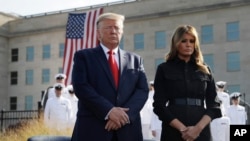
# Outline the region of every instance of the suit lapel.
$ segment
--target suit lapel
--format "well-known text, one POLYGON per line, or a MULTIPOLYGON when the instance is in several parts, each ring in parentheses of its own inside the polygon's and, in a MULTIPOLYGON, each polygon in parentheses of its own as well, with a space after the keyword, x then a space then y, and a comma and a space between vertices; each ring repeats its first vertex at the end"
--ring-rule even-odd
POLYGON ((95 57, 99 59, 98 60, 108 78, 115 89, 115 85, 112 74, 111 73, 109 65, 105 54, 102 48, 100 47, 102 46, 100 46, 96 47, 97 56, 95 57))
POLYGON ((120 74, 119 78, 120 76, 119 81, 119 87, 117 88, 119 88, 123 81, 121 80, 123 80, 123 76, 125 68, 126 68, 127 60, 126 52, 120 49, 119 50, 119 60, 120 60, 119 64, 120 62, 119 67, 120 65, 119 69, 120 73, 118 74, 120 74))

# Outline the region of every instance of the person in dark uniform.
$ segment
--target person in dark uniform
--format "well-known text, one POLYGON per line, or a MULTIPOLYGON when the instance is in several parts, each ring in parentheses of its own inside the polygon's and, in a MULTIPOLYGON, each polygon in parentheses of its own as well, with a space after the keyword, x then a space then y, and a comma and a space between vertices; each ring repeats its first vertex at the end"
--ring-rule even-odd
POLYGON ((166 62, 164 62, 158 66, 154 82, 155 92, 153 105, 154 109, 153 110, 162 122, 162 128, 161 141, 211 141, 211 135, 209 127, 209 123, 214 119, 222 116, 219 102, 217 97, 215 81, 208 66, 204 63, 202 54, 199 43, 198 34, 195 28, 189 25, 180 25, 175 31, 172 38, 170 51, 166 56, 166 62))

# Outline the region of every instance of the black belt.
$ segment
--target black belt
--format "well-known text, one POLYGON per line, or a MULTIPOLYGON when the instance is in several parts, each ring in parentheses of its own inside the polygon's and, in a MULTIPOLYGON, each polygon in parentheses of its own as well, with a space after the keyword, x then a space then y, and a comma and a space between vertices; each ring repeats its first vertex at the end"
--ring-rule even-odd
POLYGON ((170 100, 170 105, 183 105, 198 106, 203 106, 204 103, 203 102, 201 99, 189 98, 176 98, 178 99, 174 99, 170 100))

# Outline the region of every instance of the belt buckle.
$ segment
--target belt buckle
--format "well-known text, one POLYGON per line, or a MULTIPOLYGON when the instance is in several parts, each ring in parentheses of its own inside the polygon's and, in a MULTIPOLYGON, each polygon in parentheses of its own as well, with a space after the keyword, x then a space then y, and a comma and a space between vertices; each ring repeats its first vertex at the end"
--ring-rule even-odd
POLYGON ((195 99, 195 105, 200 106, 201 104, 201 100, 197 99, 195 99))
POLYGON ((201 105, 201 101, 198 99, 187 98, 186 101, 187 106, 188 105, 199 106, 201 105))
POLYGON ((193 105, 192 100, 193 99, 187 98, 186 101, 186 105, 193 105))

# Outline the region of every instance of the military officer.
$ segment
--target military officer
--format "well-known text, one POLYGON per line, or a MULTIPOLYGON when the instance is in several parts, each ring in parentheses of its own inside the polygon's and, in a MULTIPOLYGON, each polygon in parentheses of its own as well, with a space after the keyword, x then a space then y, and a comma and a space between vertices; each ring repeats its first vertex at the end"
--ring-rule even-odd
POLYGON ((143 139, 152 139, 153 137, 150 127, 151 121, 151 117, 153 113, 153 107, 152 105, 153 101, 153 97, 154 93, 153 84, 155 82, 151 81, 149 83, 149 91, 148 98, 144 106, 140 112, 141 117, 142 131, 143 135, 143 139))
MULTIPOLYGON (((212 141, 229 141, 230 139, 230 121, 229 117, 225 116, 226 115, 222 113, 223 116, 219 118, 217 118, 211 121, 210 126, 211 133, 212 139, 212 141)), ((223 105, 221 100, 218 101, 220 101, 222 112, 224 108, 224 105, 223 105)))
MULTIPOLYGON (((49 86, 45 91, 41 101, 41 103, 44 109, 46 104, 46 103, 49 98, 57 96, 55 94, 55 90, 53 86, 49 86)), ((54 76, 55 80, 55 83, 60 83, 64 85, 65 85, 65 83, 66 75, 62 73, 59 73, 54 76)), ((66 97, 68 94, 68 92, 66 88, 63 88, 62 92, 62 96, 66 97)))
POLYGON ((217 90, 217 95, 219 99, 220 101, 221 99, 224 109, 221 110, 224 110, 224 115, 227 115, 227 109, 229 108, 230 104, 230 98, 228 93, 226 92, 225 91, 226 82, 224 81, 218 81, 216 82, 217 90))
POLYGON ((65 130, 68 129, 69 125, 70 118, 72 114, 72 110, 70 100, 62 96, 61 97, 63 88, 65 88, 64 84, 59 83, 55 83, 57 84, 54 84, 54 88, 56 96, 54 97, 49 98, 46 104, 44 112, 44 122, 47 127, 51 129, 55 129, 59 131, 65 130))
POLYGON ((67 98, 70 100, 72 108, 72 115, 70 119, 69 124, 70 129, 73 129, 76 119, 76 116, 78 108, 78 99, 75 95, 75 93, 72 85, 68 85, 67 87, 68 91, 69 94, 68 94, 67 98))
POLYGON ((241 93, 237 92, 233 92, 230 96, 232 102, 232 106, 231 104, 228 110, 228 116, 230 119, 231 126, 232 125, 244 125, 246 124, 247 116, 245 109, 245 107, 240 105, 240 99, 241 93))

